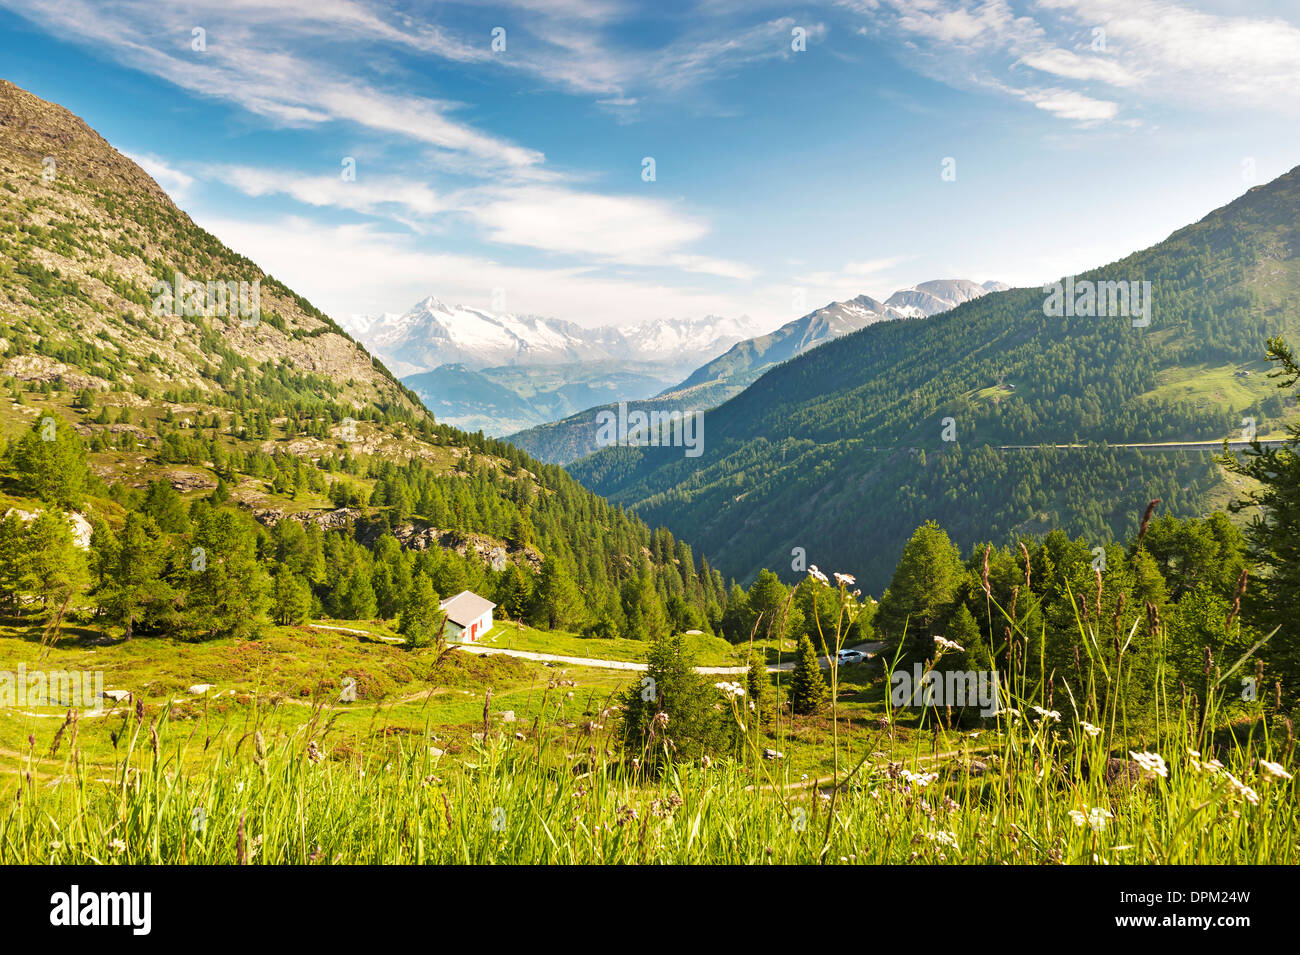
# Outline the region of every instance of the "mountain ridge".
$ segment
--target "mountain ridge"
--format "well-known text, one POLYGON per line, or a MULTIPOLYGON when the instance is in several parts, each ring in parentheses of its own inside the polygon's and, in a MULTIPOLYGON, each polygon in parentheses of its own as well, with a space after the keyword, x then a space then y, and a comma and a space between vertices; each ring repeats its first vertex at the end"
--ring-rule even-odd
POLYGON ((1054 527, 1098 539, 1131 534, 1146 501, 1159 497, 1175 515, 1201 515, 1232 494, 1210 453, 1161 453, 1105 447, 1110 443, 1236 438, 1247 420, 1263 433, 1296 413, 1269 383, 1261 354, 1267 337, 1300 329, 1300 171, 1299 167, 1146 248, 1077 276, 1082 282, 1150 282, 1155 305, 1151 327, 1135 327, 1127 316, 1051 316, 1044 289, 1013 289, 986 295, 929 318, 873 324, 778 365, 707 417, 708 449, 699 459, 685 459, 671 448, 610 447, 569 467, 578 480, 655 523, 690 532, 714 563, 743 579, 761 566, 784 567, 792 547, 806 546, 810 562, 855 569, 868 588, 882 588, 907 535, 927 519, 937 519, 963 547, 1054 527), (1092 445, 1081 449, 1054 449, 1057 442, 1092 445), (1030 445, 1036 450, 1001 451, 1002 445, 1030 445), (869 535, 839 533, 862 525, 869 535))
MULTIPOLYGON (((1007 288, 1004 283, 993 281, 978 284, 965 279, 928 281, 893 293, 885 304, 865 294, 847 300, 829 303, 766 334, 737 343, 721 355, 703 364, 681 381, 646 401, 634 395, 622 396, 633 409, 692 411, 714 407, 743 390, 769 368, 833 339, 879 322, 905 320, 943 312, 989 292, 1007 288)), ((594 419, 598 412, 617 408, 614 404, 592 407, 562 420, 534 426, 506 438, 542 460, 567 464, 596 450, 594 419)))

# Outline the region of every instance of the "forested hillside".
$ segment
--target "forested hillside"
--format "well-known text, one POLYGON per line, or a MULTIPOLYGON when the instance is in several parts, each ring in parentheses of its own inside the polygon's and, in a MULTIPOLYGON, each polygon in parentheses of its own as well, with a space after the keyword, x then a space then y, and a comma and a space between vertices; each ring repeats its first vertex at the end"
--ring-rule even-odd
POLYGON ((499 603, 501 615, 613 635, 652 636, 673 624, 706 628, 720 615, 721 577, 695 561, 688 547, 586 491, 559 468, 540 464, 513 447, 438 424, 409 390, 313 305, 196 226, 147 175, 68 111, 0 82, 0 420, 6 440, 0 510, 0 598, 19 613, 36 601, 59 610, 89 605, 98 620, 129 635, 148 632, 191 638, 254 633, 271 618, 287 624, 317 613, 352 618, 401 616, 427 629, 431 602, 470 586, 499 603), (256 310, 235 289, 260 288, 256 310), (210 283, 236 283, 220 298, 210 283))
POLYGON ((961 546, 1055 528, 1102 542, 1134 533, 1137 506, 1156 497, 1175 515, 1203 515, 1232 491, 1208 452, 1119 448, 1114 445, 1238 438, 1248 417, 1261 435, 1277 427, 1293 404, 1265 379, 1264 340, 1288 333, 1299 324, 1300 170, 1292 170, 1150 248, 1077 278, 1151 284, 1151 323, 1137 328, 1129 317, 1049 317, 1042 289, 1016 289, 989 295, 929 319, 874 325, 782 364, 707 417, 705 453, 688 459, 676 448, 613 448, 569 467, 585 485, 675 530, 690 529, 692 540, 731 576, 750 577, 762 566, 790 568, 792 548, 803 547, 812 561, 855 568, 873 592, 883 587, 908 535, 926 519, 937 519, 961 546))

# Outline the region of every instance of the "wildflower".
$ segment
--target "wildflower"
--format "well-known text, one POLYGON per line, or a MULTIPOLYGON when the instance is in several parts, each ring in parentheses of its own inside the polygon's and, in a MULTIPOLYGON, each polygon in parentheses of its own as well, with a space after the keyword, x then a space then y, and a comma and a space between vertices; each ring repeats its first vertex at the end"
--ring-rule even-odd
POLYGON ((928 773, 913 773, 906 769, 902 769, 900 775, 906 782, 914 784, 919 787, 924 787, 938 779, 938 773, 934 772, 928 773))
POLYGON ((923 834, 926 840, 948 848, 956 849, 960 848, 956 837, 953 833, 945 831, 937 831, 933 832, 927 832, 923 834))
POLYGON ((1280 764, 1261 759, 1259 762, 1260 767, 1265 770, 1269 776, 1281 779, 1288 780, 1293 778, 1292 774, 1286 771, 1280 764))
POLYGON ((964 651, 965 648, 953 641, 948 640, 941 636, 936 635, 933 638, 937 646, 941 651, 945 650, 964 651))
POLYGON ((1102 729, 1099 727, 1082 720, 1081 725, 1086 735, 1090 738, 1094 738, 1102 733, 1102 729))
POLYGON ((738 683, 734 682, 720 682, 713 685, 725 694, 730 696, 741 697, 746 693, 745 688, 738 683))
POLYGON ((1048 719, 1054 722, 1060 722, 1060 712, 1052 710, 1046 710, 1037 706, 1030 707, 1037 713, 1040 718, 1044 719, 1048 719))
POLYGON ((855 578, 852 575, 835 572, 833 574, 838 584, 851 586, 856 584, 855 578))
POLYGON ((1148 752, 1140 753, 1130 751, 1130 755, 1142 770, 1146 774, 1163 778, 1168 778, 1168 771, 1164 759, 1157 753, 1148 752))
POLYGON ((1083 827, 1087 822, 1088 817, 1083 811, 1076 809, 1069 810, 1069 815, 1076 827, 1083 827))
POLYGON ((119 839, 113 839, 109 844, 110 849, 115 852, 124 852, 126 849, 126 844, 123 839, 117 838, 119 839))
POLYGON ((1088 826, 1095 832, 1099 832, 1103 831, 1108 820, 1112 819, 1113 815, 1108 811, 1099 807, 1094 807, 1089 811, 1088 818, 1088 826))
POLYGON ((1259 805, 1260 800, 1258 795, 1255 790, 1241 782, 1232 774, 1225 771, 1224 774, 1229 783, 1230 790, 1235 794, 1243 798, 1252 805, 1259 805))
POLYGON ((1018 709, 1009 707, 999 710, 993 715, 998 716, 1006 716, 1012 719, 1019 719, 1022 715, 1018 709))
POLYGON ((829 582, 828 578, 818 569, 816 565, 811 565, 808 570, 810 577, 822 583, 828 584, 829 582))

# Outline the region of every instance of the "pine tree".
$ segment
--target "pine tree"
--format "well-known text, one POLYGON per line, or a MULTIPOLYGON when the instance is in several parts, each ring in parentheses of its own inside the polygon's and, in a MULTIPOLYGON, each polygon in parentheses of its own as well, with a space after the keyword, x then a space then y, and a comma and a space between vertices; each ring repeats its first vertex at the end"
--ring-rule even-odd
POLYGON ((825 702, 829 692, 818 662, 818 658, 811 640, 806 633, 799 641, 795 665, 789 692, 789 698, 793 712, 803 715, 810 714, 818 710, 825 702))
POLYGON ((407 644, 412 647, 426 646, 440 638, 446 621, 446 615, 439 607, 439 598, 427 576, 421 573, 416 575, 402 609, 398 630, 399 634, 406 638, 407 644))
POLYGON ((534 596, 534 617, 544 622, 549 629, 554 630, 580 622, 585 608, 582 595, 562 562, 553 556, 548 556, 543 562, 540 580, 534 596))
POLYGON ((176 591, 165 579, 168 543, 151 517, 132 511, 127 518, 120 537, 114 537, 105 524, 97 527, 92 538, 92 547, 101 579, 96 595, 109 621, 123 627, 125 640, 130 640, 138 629, 155 630, 170 618, 176 598, 176 591))
POLYGON ((282 566, 275 575, 273 595, 273 614, 277 623, 283 626, 298 625, 305 623, 309 616, 311 608, 311 590, 306 581, 286 568, 282 566))
POLYGON ((74 508, 80 505, 84 493, 87 470, 85 445, 75 431, 59 418, 52 415, 45 415, 37 420, 18 440, 11 452, 11 463, 17 485, 23 492, 39 498, 49 504, 65 508, 74 508))
POLYGON ((693 657, 679 633, 653 640, 647 656, 647 668, 640 681, 632 684, 623 696, 623 718, 621 724, 624 751, 652 769, 660 768, 670 761, 690 761, 705 755, 736 752, 739 744, 739 729, 728 703, 720 703, 718 691, 702 676, 695 671, 693 657))
POLYGON ((270 601, 270 579, 256 559, 255 538, 243 515, 224 509, 215 510, 196 504, 195 529, 185 564, 179 570, 175 582, 185 595, 181 626, 183 635, 191 639, 218 637, 248 638, 256 635, 265 623, 270 601))

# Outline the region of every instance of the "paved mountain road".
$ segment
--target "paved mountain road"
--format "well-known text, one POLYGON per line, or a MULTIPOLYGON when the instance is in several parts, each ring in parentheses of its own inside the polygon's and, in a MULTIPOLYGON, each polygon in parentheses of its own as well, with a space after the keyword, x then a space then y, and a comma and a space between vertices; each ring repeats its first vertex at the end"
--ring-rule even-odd
MULTIPOLYGON (((572 666, 580 666, 629 671, 645 671, 648 665, 642 662, 610 660, 598 658, 576 657, 529 651, 493 647, 481 644, 456 644, 458 648, 474 654, 485 655, 500 654, 538 662, 548 662, 572 666)), ((368 636, 391 642, 401 642, 400 638, 388 637, 360 629, 313 623, 309 627, 368 636)), ((748 668, 744 666, 698 666, 695 670, 704 675, 736 675, 746 673, 748 668)), ((883 645, 875 641, 844 649, 861 651, 871 658, 883 645)), ((768 672, 786 672, 795 669, 792 662, 767 667, 768 672)), ((819 661, 822 669, 829 669, 829 657, 822 656, 819 661)))

